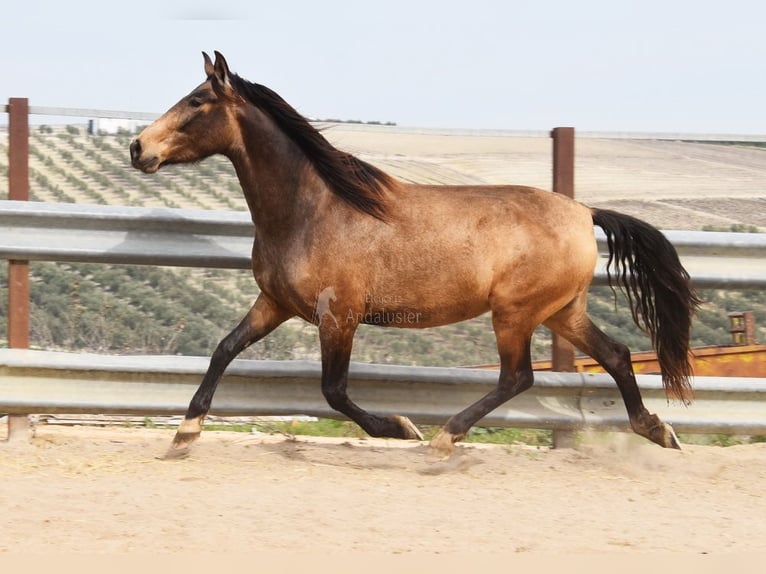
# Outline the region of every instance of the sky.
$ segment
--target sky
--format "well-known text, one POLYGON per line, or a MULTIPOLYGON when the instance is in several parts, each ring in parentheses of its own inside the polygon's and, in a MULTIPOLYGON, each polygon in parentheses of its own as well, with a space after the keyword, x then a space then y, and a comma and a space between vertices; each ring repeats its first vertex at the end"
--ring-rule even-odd
POLYGON ((223 53, 234 73, 274 89, 303 114, 311 118, 393 122, 403 126, 464 129, 547 130, 556 126, 573 126, 582 131, 766 134, 766 3, 759 0, 356 0, 225 0, 96 0, 4 0, 0 21, 0 104, 10 97, 28 97, 31 105, 161 113, 204 80, 202 51, 223 53))

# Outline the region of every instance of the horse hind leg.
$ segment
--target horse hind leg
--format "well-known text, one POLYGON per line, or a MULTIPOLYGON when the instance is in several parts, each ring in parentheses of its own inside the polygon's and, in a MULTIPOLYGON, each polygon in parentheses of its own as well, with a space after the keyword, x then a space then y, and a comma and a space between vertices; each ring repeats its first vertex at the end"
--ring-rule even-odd
POLYGON ((595 359, 615 380, 624 402, 632 430, 636 433, 661 446, 668 448, 680 449, 680 443, 671 426, 663 421, 655 414, 650 413, 645 407, 636 380, 632 365, 629 349, 623 344, 612 339, 595 326, 583 309, 584 305, 577 304, 564 309, 544 323, 551 330, 567 339, 582 351, 595 359))

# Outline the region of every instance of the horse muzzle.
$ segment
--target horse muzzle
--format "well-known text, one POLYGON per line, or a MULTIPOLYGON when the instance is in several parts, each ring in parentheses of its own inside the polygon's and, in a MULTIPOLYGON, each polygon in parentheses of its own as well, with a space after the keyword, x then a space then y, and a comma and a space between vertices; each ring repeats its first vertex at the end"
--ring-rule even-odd
POLYGON ((135 168, 147 173, 155 173, 159 168, 161 163, 159 159, 156 155, 149 155, 144 152, 140 141, 137 137, 130 145, 129 148, 131 160, 131 165, 135 168))

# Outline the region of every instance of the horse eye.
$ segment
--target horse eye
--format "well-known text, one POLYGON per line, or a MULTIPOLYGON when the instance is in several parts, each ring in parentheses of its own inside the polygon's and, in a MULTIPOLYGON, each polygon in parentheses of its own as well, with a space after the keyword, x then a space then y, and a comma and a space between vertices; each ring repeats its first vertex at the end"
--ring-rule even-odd
POLYGON ((191 99, 189 103, 191 107, 196 108, 198 108, 202 106, 204 102, 201 98, 195 97, 191 99))

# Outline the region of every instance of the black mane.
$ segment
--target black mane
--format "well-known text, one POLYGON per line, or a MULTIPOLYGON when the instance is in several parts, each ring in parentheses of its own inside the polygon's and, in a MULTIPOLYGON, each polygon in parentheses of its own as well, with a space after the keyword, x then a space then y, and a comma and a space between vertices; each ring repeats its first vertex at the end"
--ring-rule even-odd
POLYGON ((250 82, 232 73, 230 79, 233 87, 240 95, 269 115, 286 135, 295 142, 318 172, 320 176, 333 192, 359 210, 381 220, 385 219, 385 207, 384 200, 386 187, 393 183, 393 178, 378 168, 350 154, 337 149, 328 142, 325 137, 289 104, 274 91, 262 85, 250 82))

